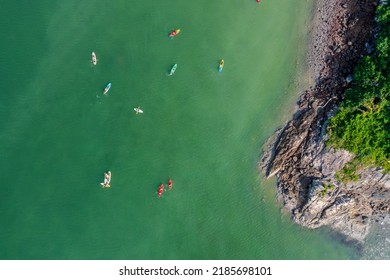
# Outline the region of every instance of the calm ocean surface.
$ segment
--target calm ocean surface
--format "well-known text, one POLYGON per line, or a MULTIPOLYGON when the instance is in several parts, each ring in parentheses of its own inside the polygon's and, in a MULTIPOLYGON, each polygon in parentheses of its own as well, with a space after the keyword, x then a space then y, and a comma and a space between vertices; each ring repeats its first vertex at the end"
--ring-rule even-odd
POLYGON ((0 30, 3 38, 0 47, 0 147, 2 183, 0 189, 0 259, 349 259, 358 257, 358 252, 322 231, 310 231, 292 224, 289 217, 280 216, 279 204, 275 201, 274 182, 262 183, 256 166, 261 148, 265 140, 289 115, 299 87, 297 76, 305 49, 305 42, 312 0, 262 0, 260 5, 254 0, 139 1, 131 0, 51 0, 21 1, 2 0, 0 12, 0 30), (167 182, 168 178, 173 178, 174 188, 158 200, 156 193, 159 184, 167 182), (112 171, 111 189, 102 189, 100 183, 106 170, 112 171), (174 27, 182 30, 176 38, 170 40, 167 35, 174 27), (176 73, 168 78, 167 73, 174 63, 179 64, 176 73), (108 96, 101 96, 107 82, 113 83, 108 96), (92 50, 97 53, 98 63, 95 67, 90 62, 92 50), (216 71, 221 58, 225 60, 223 74, 216 71), (133 108, 140 105, 145 114, 134 115, 133 108))

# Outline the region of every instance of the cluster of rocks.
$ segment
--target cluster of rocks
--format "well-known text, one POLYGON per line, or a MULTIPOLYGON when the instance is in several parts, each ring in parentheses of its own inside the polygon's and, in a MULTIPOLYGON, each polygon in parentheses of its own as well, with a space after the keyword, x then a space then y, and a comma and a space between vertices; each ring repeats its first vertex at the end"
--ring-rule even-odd
POLYGON ((378 168, 373 167, 358 171, 360 177, 359 181, 344 184, 335 179, 336 172, 344 167, 346 163, 353 159, 353 155, 343 150, 334 150, 326 147, 326 126, 329 119, 336 109, 338 103, 342 100, 344 91, 352 79, 351 73, 357 61, 368 49, 374 37, 374 19, 377 2, 370 0, 317 0, 308 58, 308 66, 316 82, 314 86, 304 92, 300 97, 293 118, 283 127, 277 130, 275 134, 268 142, 259 165, 266 177, 277 175, 277 192, 283 204, 283 208, 291 213, 294 221, 309 228, 316 228, 322 226, 329 226, 349 238, 362 241, 368 233, 371 222, 385 217, 389 213, 390 197, 390 176, 385 174, 378 168))

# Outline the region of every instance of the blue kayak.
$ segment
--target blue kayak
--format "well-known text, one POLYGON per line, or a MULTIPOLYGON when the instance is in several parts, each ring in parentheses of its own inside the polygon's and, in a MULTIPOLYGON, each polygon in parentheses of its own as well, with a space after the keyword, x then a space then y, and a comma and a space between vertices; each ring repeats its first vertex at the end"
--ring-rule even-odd
POLYGON ((109 91, 111 87, 111 83, 108 83, 105 88, 103 92, 103 94, 105 94, 109 91))

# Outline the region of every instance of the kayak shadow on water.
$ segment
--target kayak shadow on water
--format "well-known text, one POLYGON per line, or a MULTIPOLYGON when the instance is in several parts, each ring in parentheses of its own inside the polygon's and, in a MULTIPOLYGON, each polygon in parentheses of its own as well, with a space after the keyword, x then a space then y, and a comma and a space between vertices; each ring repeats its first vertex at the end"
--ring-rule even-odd
POLYGON ((106 97, 109 97, 109 94, 103 94, 102 92, 98 92, 96 95, 96 98, 99 99, 106 97))
POLYGON ((110 96, 107 94, 103 94, 102 92, 98 92, 96 95, 96 98, 100 99, 101 98, 110 96))

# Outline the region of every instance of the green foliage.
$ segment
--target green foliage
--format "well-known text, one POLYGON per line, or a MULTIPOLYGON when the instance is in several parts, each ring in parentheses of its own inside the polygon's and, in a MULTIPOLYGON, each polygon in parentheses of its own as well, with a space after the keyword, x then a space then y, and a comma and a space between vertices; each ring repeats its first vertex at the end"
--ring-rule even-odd
POLYGON ((390 10, 388 7, 388 5, 379 5, 376 12, 376 17, 378 21, 381 25, 385 25, 390 22, 390 10))
POLYGON ((328 127, 328 133, 330 137, 328 144, 336 148, 343 148, 355 154, 356 156, 355 160, 341 171, 336 174, 339 180, 343 182, 350 180, 357 180, 358 178, 355 174, 356 168, 361 164, 372 164, 379 165, 390 173, 390 62, 390 9, 388 5, 380 5, 377 9, 377 19, 381 26, 381 31, 376 43, 376 51, 374 56, 366 56, 359 62, 354 71, 354 80, 351 88, 346 91, 345 98, 340 107, 339 111, 330 121, 328 127))
POLYGON ((332 191, 335 187, 334 185, 330 184, 329 185, 325 184, 323 185, 324 189, 321 192, 321 196, 323 197, 328 194, 328 192, 332 191))
POLYGON ((369 56, 365 56, 360 62, 357 66, 354 72, 354 80, 355 80, 357 84, 358 82, 360 87, 371 90, 380 80, 381 78, 381 73, 382 72, 378 71, 377 66, 373 58, 369 56))
POLYGON ((360 161, 356 160, 350 161, 352 162, 347 163, 345 167, 337 172, 336 173, 336 179, 341 182, 342 182, 345 184, 351 181, 358 181, 360 177, 356 174, 357 169, 360 167, 360 161))

